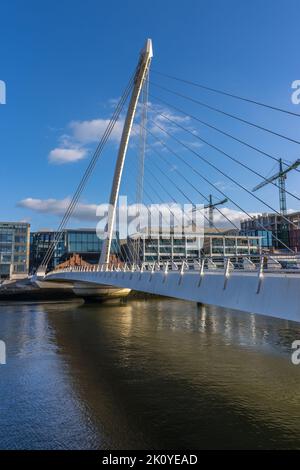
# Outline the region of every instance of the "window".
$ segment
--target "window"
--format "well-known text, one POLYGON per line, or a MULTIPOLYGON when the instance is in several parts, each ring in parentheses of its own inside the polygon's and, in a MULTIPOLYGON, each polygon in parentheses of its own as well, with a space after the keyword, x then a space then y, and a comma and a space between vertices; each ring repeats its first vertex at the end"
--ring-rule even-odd
POLYGON ((212 244, 214 247, 218 246, 222 246, 223 248, 223 239, 221 238, 215 238, 213 239, 212 240, 212 244))
POLYGON ((12 245, 10 244, 5 244, 7 245, 3 245, 0 247, 0 251, 3 253, 12 253, 12 245))
POLYGON ((0 264, 0 275, 3 276, 9 276, 10 272, 10 265, 8 264, 0 264))
POLYGON ((199 251, 197 250, 188 250, 188 255, 194 255, 198 256, 199 255, 199 251))
POLYGON ((185 240, 182 238, 178 238, 173 240, 173 245, 179 245, 184 246, 185 244, 185 240))
POLYGON ((0 243, 12 243, 13 239, 13 237, 12 233, 4 233, 6 232, 2 233, 0 231, 0 243))
POLYGON ((14 267, 15 272, 22 273, 26 273, 27 271, 26 264, 22 264, 18 265, 15 265, 14 267))
POLYGON ((14 263, 26 263, 26 257, 22 256, 15 255, 14 258, 14 263))
POLYGON ((185 253, 185 247, 174 247, 173 249, 174 253, 185 253))
POLYGON ((166 247, 161 247, 160 250, 161 253, 170 253, 171 249, 172 248, 166 247))
POLYGON ((14 251, 17 253, 22 253, 22 251, 25 255, 25 247, 22 245, 16 245, 14 251))
POLYGON ((169 238, 163 239, 165 238, 160 238, 160 245, 166 245, 170 246, 171 244, 171 239, 169 238))
POLYGON ((15 243, 19 243, 24 244, 26 243, 26 237, 21 236, 17 236, 16 234, 15 239, 15 243))

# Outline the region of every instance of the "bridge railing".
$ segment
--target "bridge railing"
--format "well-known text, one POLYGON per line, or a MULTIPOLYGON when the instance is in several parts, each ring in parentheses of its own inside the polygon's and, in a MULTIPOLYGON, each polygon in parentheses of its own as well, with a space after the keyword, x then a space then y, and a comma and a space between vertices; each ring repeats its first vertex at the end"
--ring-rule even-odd
POLYGON ((178 271, 182 274, 186 271, 203 274, 207 272, 223 272, 227 277, 233 272, 257 272, 260 277, 267 273, 295 273, 300 274, 300 255, 276 254, 256 254, 254 255, 236 255, 224 257, 223 256, 217 257, 204 256, 200 259, 185 259, 178 261, 173 261, 167 260, 164 262, 142 263, 132 263, 108 264, 88 266, 78 266, 66 267, 62 269, 57 269, 47 274, 69 272, 101 272, 105 273, 120 272, 141 272, 153 272, 161 271, 166 273, 170 271, 178 271))

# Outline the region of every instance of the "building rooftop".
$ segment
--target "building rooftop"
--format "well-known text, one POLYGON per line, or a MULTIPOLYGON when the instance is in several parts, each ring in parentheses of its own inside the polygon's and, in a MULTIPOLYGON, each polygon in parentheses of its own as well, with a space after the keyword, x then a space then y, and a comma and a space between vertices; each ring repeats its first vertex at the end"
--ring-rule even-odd
POLYGON ((30 227, 30 223, 26 222, 18 221, 0 221, 0 226, 3 225, 21 225, 25 226, 30 227))

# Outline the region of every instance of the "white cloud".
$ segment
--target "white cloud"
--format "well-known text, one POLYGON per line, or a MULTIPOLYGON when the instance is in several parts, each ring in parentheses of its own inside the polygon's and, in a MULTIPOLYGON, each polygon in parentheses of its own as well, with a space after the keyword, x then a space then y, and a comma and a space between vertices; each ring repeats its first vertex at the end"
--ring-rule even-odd
MULTIPOLYGON (((22 200, 18 204, 18 206, 24 208, 40 213, 45 213, 59 216, 60 217, 64 215, 67 208, 70 202, 70 198, 66 198, 61 200, 55 199, 45 199, 31 198, 27 198, 22 200)), ((74 213, 72 217, 78 220, 95 221, 97 220, 96 214, 97 204, 87 204, 79 203, 76 207, 74 213)))
MULTIPOLYGON (((63 216, 70 202, 70 197, 61 200, 52 198, 46 199, 30 198, 30 197, 20 201, 17 206, 24 208, 40 213, 45 213, 55 215, 60 217, 63 216)), ((226 218, 226 217, 239 227, 240 227, 240 220, 247 218, 247 216, 244 212, 226 207, 220 207, 218 212, 217 208, 214 211, 214 225, 221 228, 228 227, 234 228, 226 218)), ((78 220, 87 221, 95 221, 99 220, 99 215, 101 211, 98 214, 98 218, 96 215, 97 207, 99 211, 101 207, 106 210, 108 204, 103 204, 100 206, 96 204, 89 204, 79 203, 76 208, 72 217, 78 220)), ((176 212, 175 207, 172 203, 169 203, 170 207, 173 207, 173 212, 176 212)), ((156 210, 154 206, 148 206, 148 210, 156 210)), ((253 216, 259 214, 251 212, 250 215, 253 216)), ((132 211, 135 206, 134 204, 130 206, 132 211)), ((208 211, 204 211, 207 218, 208 216, 208 211)), ((166 201, 166 207, 168 204, 166 201)))
MULTIPOLYGON (((229 220, 232 221, 235 225, 240 228, 240 221, 244 219, 247 219, 249 217, 242 211, 232 209, 225 207, 218 207, 219 210, 215 209, 214 212, 214 224, 218 227, 227 227, 234 228, 232 224, 230 224, 229 220), (228 221, 226 217, 229 219, 228 221)), ((260 213, 256 213, 250 212, 249 215, 251 216, 255 216, 259 214, 260 213)), ((208 212, 207 215, 208 217, 208 212)))
MULTIPOLYGON (((85 157, 88 153, 87 144, 94 144, 100 140, 108 126, 110 119, 106 118, 96 118, 89 120, 75 120, 70 122, 67 126, 67 132, 60 134, 58 147, 50 151, 49 156, 49 163, 61 164, 79 161, 85 157)), ((196 131, 190 124, 190 118, 186 116, 182 116, 161 105, 155 104, 148 102, 148 127, 151 133, 160 137, 167 141, 170 137, 163 131, 165 130, 170 134, 185 132, 180 127, 176 126, 176 123, 185 127, 191 132, 196 133, 196 131)), ((116 143, 120 143, 125 117, 125 113, 123 113, 115 124, 109 139, 116 143)), ((140 134, 139 124, 141 119, 141 105, 137 107, 136 122, 133 126, 131 133, 131 146, 135 145, 135 137, 140 134)), ((109 105, 116 105, 116 100, 108 100, 109 105)), ((155 141, 153 145, 162 145, 155 141)), ((195 141, 193 145, 197 144, 195 141)))
MULTIPOLYGON (((76 162, 86 157, 88 153, 87 145, 99 141, 104 133, 109 123, 109 119, 91 119, 93 120, 77 121, 73 121, 68 125, 69 133, 63 133, 59 139, 59 146, 56 148, 50 151, 48 158, 50 163, 61 164, 76 162)), ((109 138, 117 143, 120 140, 124 122, 123 119, 121 119, 115 123, 113 130, 109 138)))
POLYGON ((87 151, 87 150, 83 148, 54 148, 49 154, 49 162, 57 164, 60 164, 69 163, 81 160, 86 157, 87 151))
MULTIPOLYGON (((77 121, 73 121, 68 125, 72 132, 73 139, 84 144, 98 142, 104 133, 110 121, 109 119, 92 119, 94 120, 77 121)), ((116 122, 113 130, 110 137, 113 140, 119 142, 121 136, 124 123, 123 119, 121 119, 116 122)))

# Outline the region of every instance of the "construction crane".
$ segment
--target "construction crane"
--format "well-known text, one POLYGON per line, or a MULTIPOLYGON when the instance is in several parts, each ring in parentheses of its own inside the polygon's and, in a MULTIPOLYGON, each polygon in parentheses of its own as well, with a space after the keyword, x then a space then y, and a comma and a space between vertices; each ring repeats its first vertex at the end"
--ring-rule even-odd
POLYGON ((261 183, 254 187, 252 191, 254 192, 274 181, 278 179, 279 195, 280 208, 280 212, 283 216, 287 214, 286 194, 285 185, 285 181, 287 177, 287 173, 296 168, 300 165, 300 159, 298 159, 293 163, 289 166, 283 169, 283 162, 281 158, 278 160, 279 164, 279 172, 268 178, 267 178, 261 183))
POLYGON ((214 210, 216 206, 222 205, 229 201, 227 200, 229 199, 225 198, 223 199, 214 203, 212 201, 212 196, 210 193, 209 198, 209 203, 203 207, 205 208, 203 209, 208 209, 209 211, 209 226, 211 229, 214 225, 214 210))
MULTIPOLYGON (((214 203, 213 203, 212 199, 212 195, 210 193, 209 198, 209 203, 206 205, 204 205, 203 209, 207 210, 208 209, 209 210, 209 214, 208 218, 209 222, 209 226, 210 228, 214 227, 214 208, 217 206, 225 204, 228 200, 229 199, 225 198, 221 200, 214 203)), ((198 209, 193 209, 193 213, 194 212, 198 209)))

